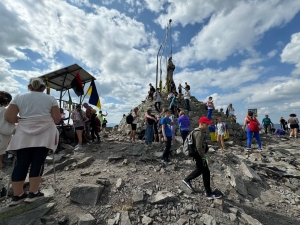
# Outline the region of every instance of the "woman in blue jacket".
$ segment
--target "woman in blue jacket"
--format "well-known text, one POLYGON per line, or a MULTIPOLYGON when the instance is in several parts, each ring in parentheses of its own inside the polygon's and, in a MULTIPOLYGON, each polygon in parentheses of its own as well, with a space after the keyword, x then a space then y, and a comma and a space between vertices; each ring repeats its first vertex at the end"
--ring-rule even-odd
POLYGON ((178 122, 180 129, 183 142, 183 146, 184 144, 184 143, 189 132, 190 121, 188 117, 186 116, 184 111, 180 111, 179 115, 178 122))

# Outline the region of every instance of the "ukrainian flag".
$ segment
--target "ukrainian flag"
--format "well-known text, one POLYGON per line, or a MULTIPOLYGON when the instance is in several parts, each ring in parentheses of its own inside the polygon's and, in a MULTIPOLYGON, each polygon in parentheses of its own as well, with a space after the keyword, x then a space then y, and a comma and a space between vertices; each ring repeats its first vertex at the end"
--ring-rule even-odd
POLYGON ((93 81, 92 79, 91 84, 87 92, 90 96, 89 100, 89 104, 93 105, 97 107, 101 110, 101 104, 99 96, 97 91, 96 86, 94 82, 94 79, 93 81))

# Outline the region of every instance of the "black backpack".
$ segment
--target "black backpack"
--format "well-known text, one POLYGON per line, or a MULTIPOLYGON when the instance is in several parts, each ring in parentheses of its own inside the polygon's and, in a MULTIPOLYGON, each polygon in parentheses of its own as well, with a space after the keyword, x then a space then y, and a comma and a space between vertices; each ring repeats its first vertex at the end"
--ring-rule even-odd
POLYGON ((128 124, 132 124, 132 123, 134 119, 132 115, 133 114, 129 114, 126 118, 126 123, 128 124))

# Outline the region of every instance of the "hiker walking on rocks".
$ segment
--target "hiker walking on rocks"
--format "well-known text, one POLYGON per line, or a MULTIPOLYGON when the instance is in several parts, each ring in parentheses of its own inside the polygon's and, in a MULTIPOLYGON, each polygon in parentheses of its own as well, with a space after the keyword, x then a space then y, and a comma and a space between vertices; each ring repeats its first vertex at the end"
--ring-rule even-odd
POLYGON ((100 110, 98 115, 97 116, 100 121, 101 125, 101 131, 103 131, 103 127, 104 117, 105 117, 109 114, 106 112, 106 114, 103 114, 101 110, 100 110))
POLYGON ((139 108, 135 107, 132 112, 131 115, 133 119, 132 123, 131 124, 130 142, 134 145, 135 144, 135 140, 137 125, 139 115, 138 114, 138 109, 139 108))
MULTIPOLYGON (((85 126, 83 125, 86 124, 89 120, 84 113, 81 108, 81 106, 82 105, 78 104, 74 113, 73 114, 72 121, 73 119, 73 124, 78 140, 78 144, 76 145, 74 150, 76 151, 80 151, 83 150, 82 143, 82 135, 84 130, 88 128, 83 127, 85 126)), ((92 111, 89 113, 92 114, 92 111)), ((91 114, 90 116, 92 116, 91 114)))
POLYGON ((207 110, 208 108, 207 113, 207 118, 211 120, 212 120, 212 112, 214 108, 213 98, 211 97, 209 97, 207 103, 206 101, 207 110))
POLYGON ((105 132, 107 125, 108 122, 106 118, 104 118, 102 125, 102 132, 104 132, 105 134, 106 130, 105 132))
POLYGON ((6 111, 6 107, 8 106, 12 99, 12 96, 8 93, 4 91, 0 91, 0 171, 2 168, 2 157, 5 153, 5 149, 6 150, 9 143, 15 130, 15 123, 11 123, 5 120, 4 115, 6 111))
POLYGON ((169 118, 171 115, 171 111, 168 109, 167 108, 164 112, 164 117, 162 118, 160 123, 161 123, 163 139, 165 143, 165 147, 161 161, 168 164, 172 162, 169 160, 169 156, 171 147, 172 138, 171 123, 171 119, 169 118))
POLYGON ((100 138, 97 127, 97 122, 100 128, 100 121, 97 117, 96 111, 97 110, 93 109, 91 111, 92 116, 91 114, 91 118, 90 125, 92 130, 91 131, 92 142, 94 143, 95 141, 95 134, 99 143, 100 142, 100 138))
POLYGON ((190 119, 186 116, 184 111, 180 111, 178 120, 178 124, 180 129, 182 140, 183 146, 184 144, 184 143, 189 132, 190 123, 190 119))
POLYGON ((179 97, 178 95, 179 101, 181 99, 183 86, 180 84, 179 83, 178 89, 179 97))
POLYGON ((222 123, 222 119, 220 116, 217 120, 217 122, 215 130, 215 136, 216 134, 218 144, 222 150, 226 150, 225 148, 224 139, 226 135, 227 129, 226 130, 226 125, 223 121, 222 123))
POLYGON ((175 139, 176 134, 176 130, 178 126, 178 122, 176 117, 175 116, 173 111, 171 109, 171 116, 169 117, 171 120, 171 125, 172 137, 172 141, 176 141, 176 137, 175 139))
POLYGON ((288 120, 287 121, 290 125, 291 132, 290 133, 290 137, 291 139, 294 135, 295 138, 298 138, 297 134, 298 136, 299 125, 299 121, 296 114, 290 114, 290 116, 288 120))
POLYGON ((268 115, 265 115, 265 117, 262 121, 263 127, 264 125, 265 134, 269 133, 268 132, 268 130, 270 130, 272 125, 274 124, 271 122, 271 120, 268 115))
POLYGON ((150 147, 152 147, 153 137, 153 125, 155 124, 156 120, 154 116, 152 114, 152 109, 150 108, 148 108, 146 114, 145 113, 146 125, 146 129, 145 136, 146 134, 145 143, 146 147, 152 148, 150 147))
POLYGON ((92 109, 94 109, 86 103, 85 102, 82 106, 86 109, 85 114, 85 115, 88 119, 88 121, 84 123, 85 131, 85 136, 87 140, 90 136, 90 125, 92 113, 92 109))
POLYGON ((182 181, 190 190, 194 191, 194 189, 191 183, 191 181, 199 177, 202 173, 203 181, 206 193, 206 197, 209 199, 214 199, 219 198, 222 196, 212 191, 210 185, 210 173, 205 155, 207 145, 205 141, 205 132, 208 128, 208 126, 212 124, 212 121, 206 117, 201 117, 198 122, 199 122, 199 128, 194 130, 192 136, 193 141, 193 145, 195 146, 196 151, 193 157, 196 162, 196 169, 191 173, 183 180, 182 181))
POLYGON ((151 83, 149 84, 150 90, 149 91, 148 100, 152 99, 150 100, 153 101, 153 95, 155 91, 155 89, 152 85, 151 83))
POLYGON ((173 114, 176 115, 177 115, 178 103, 178 99, 176 95, 175 94, 170 103, 170 108, 173 114))
POLYGON ((285 131, 287 128, 286 129, 287 121, 282 117, 281 116, 279 121, 281 126, 281 129, 285 131))
POLYGON ((188 87, 185 87, 184 100, 184 108, 188 111, 192 110, 190 108, 190 99, 191 97, 189 85, 188 87))
POLYGON ((156 101, 155 102, 155 108, 157 112, 160 112, 161 102, 162 100, 160 90, 161 89, 157 88, 155 94, 156 101))
POLYGON ((187 87, 190 91, 190 85, 187 84, 187 82, 185 82, 185 87, 183 88, 187 89, 187 87))
POLYGON ((61 120, 60 112, 57 101, 54 97, 42 92, 47 88, 43 80, 39 78, 31 78, 28 87, 30 92, 22 94, 17 94, 10 104, 6 111, 4 116, 6 120, 11 123, 18 123, 15 134, 12 138, 7 148, 7 152, 17 155, 17 162, 13 170, 11 179, 12 181, 13 197, 10 206, 14 206, 19 204, 24 201, 30 203, 40 198, 45 197, 43 193, 39 191, 40 184, 44 168, 44 163, 49 150, 55 151, 57 149, 59 134, 55 124, 61 120), (29 168, 30 166, 29 179, 29 194, 25 194, 23 187, 29 168))
POLYGON ((249 111, 247 116, 245 117, 244 121, 243 130, 245 130, 247 134, 247 147, 246 151, 250 151, 251 150, 251 146, 253 134, 254 134, 258 144, 258 148, 257 151, 260 152, 261 152, 262 148, 259 131, 259 126, 260 124, 257 119, 254 115, 252 111, 249 111))

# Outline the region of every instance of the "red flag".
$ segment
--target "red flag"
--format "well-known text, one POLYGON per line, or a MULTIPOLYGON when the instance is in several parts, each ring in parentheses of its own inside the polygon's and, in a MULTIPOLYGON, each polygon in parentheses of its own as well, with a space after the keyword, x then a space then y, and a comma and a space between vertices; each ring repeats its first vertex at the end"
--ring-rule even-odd
POLYGON ((79 96, 83 95, 84 93, 83 87, 79 72, 78 71, 75 77, 72 81, 71 83, 71 87, 72 87, 76 95, 79 96))

